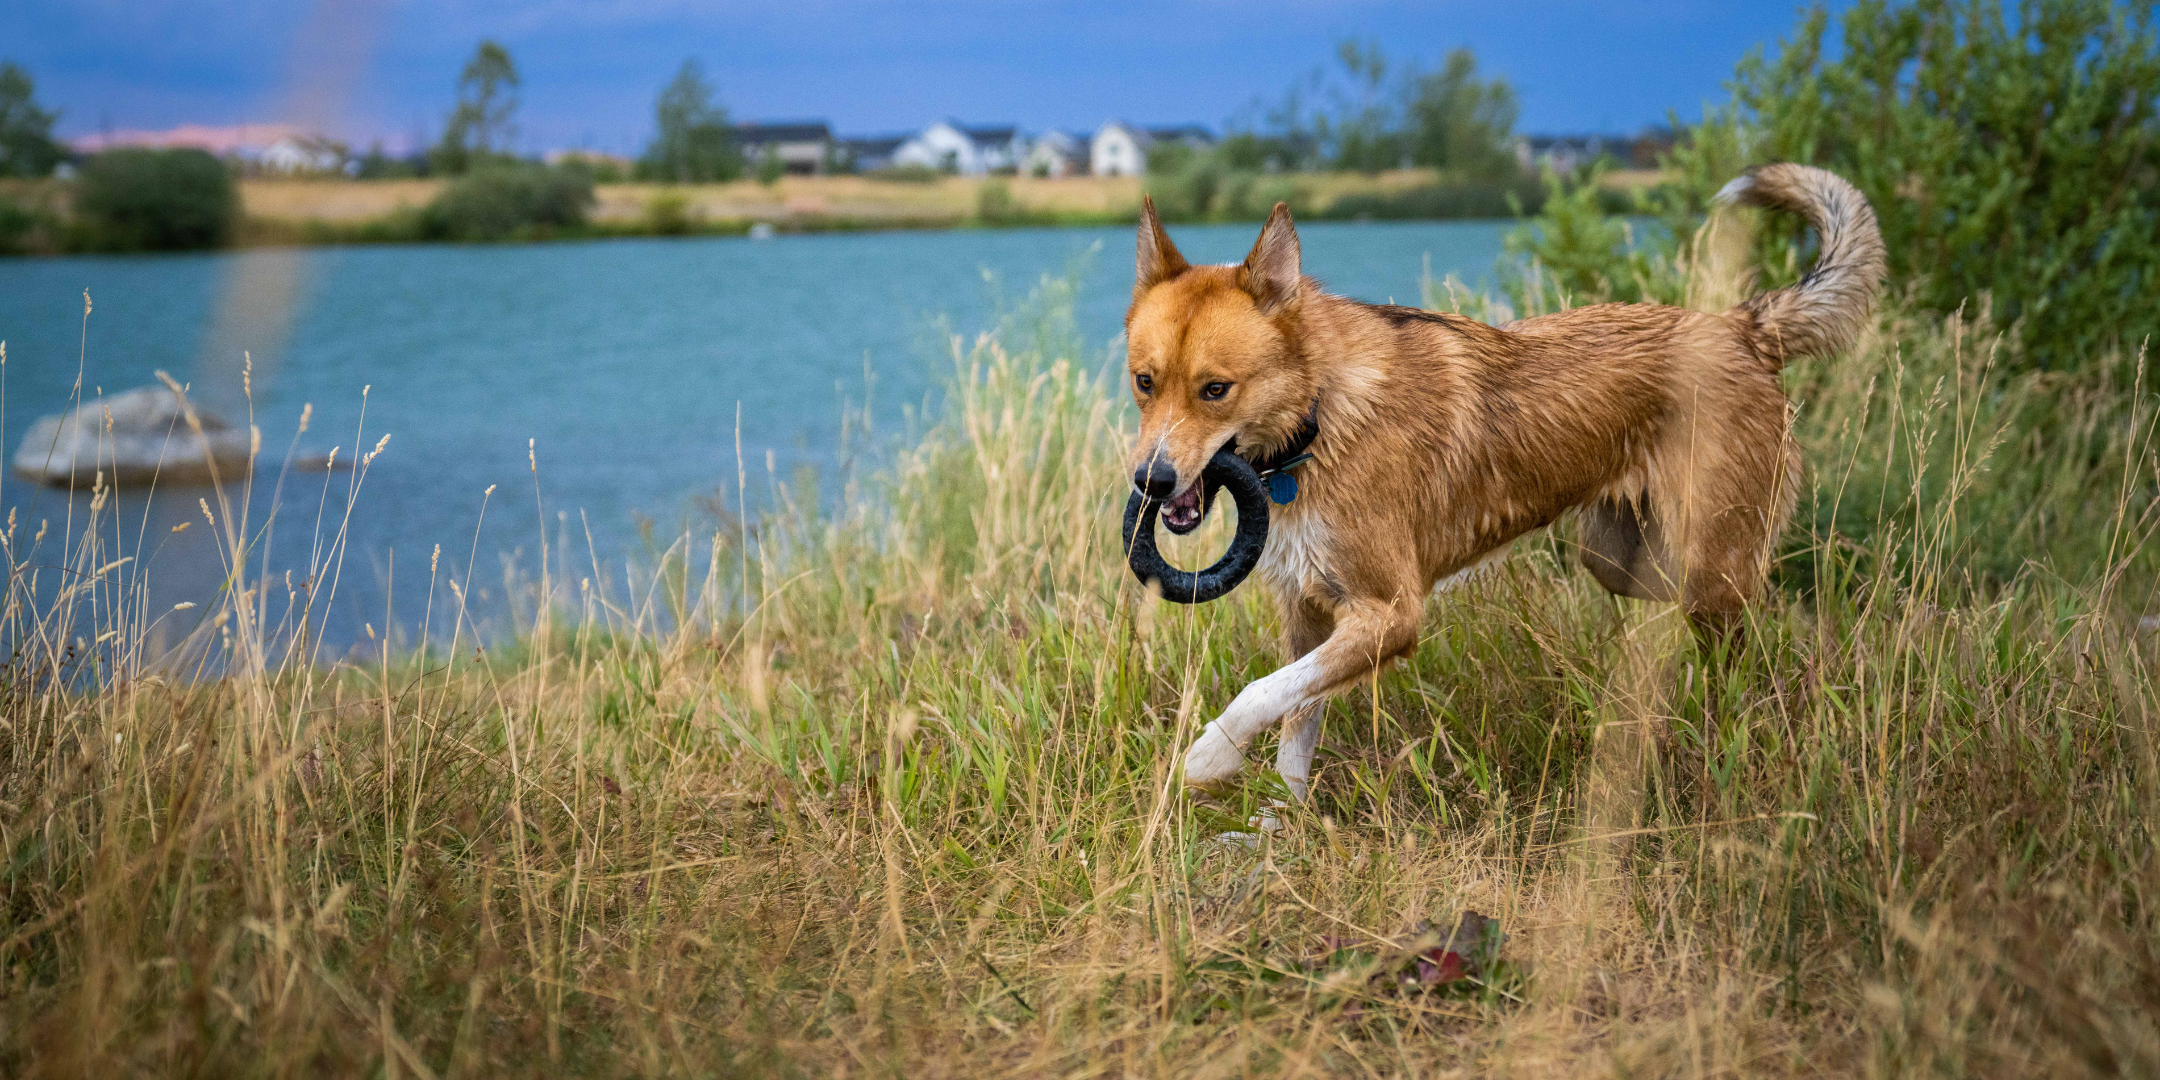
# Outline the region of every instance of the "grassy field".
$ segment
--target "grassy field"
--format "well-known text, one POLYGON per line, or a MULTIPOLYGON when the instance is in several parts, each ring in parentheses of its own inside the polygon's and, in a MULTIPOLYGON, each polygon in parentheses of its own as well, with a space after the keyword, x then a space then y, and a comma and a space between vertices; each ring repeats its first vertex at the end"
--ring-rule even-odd
MULTIPOLYGON (((593 202, 582 223, 566 226, 530 224, 497 240, 742 233, 761 223, 786 231, 815 231, 1124 224, 1136 219, 1142 194, 1154 184, 1159 206, 1175 220, 1260 220, 1277 199, 1287 200, 1303 219, 1417 219, 1508 215, 1507 192, 1515 192, 1534 210, 1543 195, 1535 183, 1506 184, 1441 177, 1432 170, 1396 170, 1378 173, 1318 172, 1265 177, 1230 206, 1189 207, 1196 193, 1237 186, 1224 178, 1016 177, 939 177, 911 180, 842 175, 677 185, 618 183, 595 185, 593 202)), ((443 240, 457 229, 429 226, 429 206, 451 186, 441 179, 374 180, 245 178, 237 182, 238 213, 226 245, 244 247, 443 240)), ((0 235, 0 253, 105 250, 74 213, 75 186, 65 181, 0 179, 0 223, 12 213, 31 223, 20 236, 0 235)), ((1642 170, 1607 172, 1598 182, 1616 204, 1626 191, 1658 184, 1664 174, 1642 170)))
MULTIPOLYGON (((667 194, 681 198, 684 212, 712 223, 763 221, 784 222, 824 219, 957 222, 975 215, 982 179, 947 177, 928 182, 884 181, 853 176, 807 177, 788 176, 768 185, 750 179, 721 184, 668 185, 631 183, 597 185, 593 221, 637 225, 648 218, 653 201, 667 194)), ((288 223, 323 222, 352 223, 386 216, 400 209, 422 207, 444 186, 441 180, 369 181, 255 179, 241 183, 245 212, 251 218, 288 223)), ((1022 205, 1047 213, 1104 216, 1136 213, 1141 185, 1137 178, 1089 178, 1058 179, 1008 178, 1003 181, 1022 205)))
MULTIPOLYGON (((1264 770, 1218 805, 1185 796, 1172 767, 1193 731, 1276 659, 1274 620, 1253 588, 1198 610, 1161 605, 1134 587, 1117 551, 1118 449, 1130 422, 1101 347, 1077 341, 1063 284, 1051 282, 987 339, 955 343, 950 398, 921 431, 823 500, 798 477, 756 521, 723 516, 628 576, 549 536, 534 613, 515 639, 441 638, 333 662, 315 657, 306 628, 333 599, 340 511, 366 464, 284 511, 320 525, 322 563, 289 579, 254 572, 266 509, 204 501, 235 572, 220 604, 176 653, 151 655, 156 623, 203 615, 142 609, 131 533, 98 500, 87 545, 10 522, 0 735, 0 1070, 14 1076, 883 1075, 2104 1076, 2160 1073, 2160 742, 2155 716, 2153 399, 2127 356, 2085 375, 2000 375, 2001 342, 1968 326, 1887 313, 1855 353, 1791 370, 1811 482, 1769 599, 1736 656, 1702 656, 1664 607, 1610 600, 1572 563, 1565 534, 1522 541, 1499 568, 1434 600, 1412 658, 1331 708, 1312 801, 1258 848, 1219 841, 1276 789, 1264 770), (1493 917, 1506 941, 1466 978, 1433 980, 1415 959, 1469 911, 1493 917)), ((489 553, 443 552, 428 588, 437 610, 459 611, 489 553)), ((1189 566, 1222 539, 1220 521, 1171 553, 1189 566)))
MULTIPOLYGON (((840 175, 814 177, 786 176, 769 185, 748 179, 724 184, 667 185, 632 183, 598 185, 592 220, 602 228, 639 230, 652 222, 656 213, 673 214, 700 228, 733 229, 764 221, 791 228, 961 225, 982 221, 986 186, 1000 189, 1010 196, 999 211, 1015 222, 1122 223, 1136 218, 1144 182, 1133 177, 991 178, 944 177, 922 183, 840 175)), ((293 232, 311 225, 354 226, 425 206, 444 186, 437 180, 373 181, 250 179, 240 185, 245 216, 274 231, 293 232)), ((1395 195, 1434 182, 1431 170, 1396 170, 1369 176, 1348 171, 1301 174, 1290 180, 1308 206, 1320 213, 1346 197, 1395 195)), ((1656 183, 1655 171, 1608 172, 1602 182, 1614 190, 1656 183)))

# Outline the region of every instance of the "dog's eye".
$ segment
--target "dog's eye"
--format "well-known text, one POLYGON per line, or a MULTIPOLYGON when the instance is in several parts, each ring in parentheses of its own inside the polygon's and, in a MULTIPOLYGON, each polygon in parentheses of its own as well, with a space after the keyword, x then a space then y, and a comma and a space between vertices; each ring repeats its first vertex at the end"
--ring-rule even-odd
POLYGON ((1152 393, 1153 381, 1150 375, 1142 373, 1134 375, 1134 384, 1140 394, 1152 393))
POLYGON ((1227 382, 1212 382, 1207 384, 1202 388, 1201 395, 1204 400, 1220 400, 1225 397, 1231 388, 1231 384, 1227 382))

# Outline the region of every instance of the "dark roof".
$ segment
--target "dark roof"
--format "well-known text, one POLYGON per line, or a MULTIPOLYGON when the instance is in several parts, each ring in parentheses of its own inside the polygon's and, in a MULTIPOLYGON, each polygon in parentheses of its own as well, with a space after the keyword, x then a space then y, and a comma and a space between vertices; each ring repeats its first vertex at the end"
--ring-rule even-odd
POLYGON ((737 125, 733 132, 737 143, 753 144, 771 142, 797 142, 830 140, 832 136, 829 124, 821 120, 749 123, 737 125))
POLYGON ((1600 134, 1579 134, 1575 135, 1529 135, 1524 137, 1526 143, 1534 149, 1562 146, 1578 147, 1625 146, 1633 141, 1632 137, 1622 135, 1600 134))
POLYGON ((1207 142, 1214 142, 1213 134, 1206 127, 1199 125, 1150 127, 1146 133, 1156 140, 1207 142))
POLYGON ((911 136, 904 135, 880 135, 874 136, 845 138, 840 141, 844 147, 857 155, 880 156, 891 153, 911 136))
POLYGON ((970 127, 954 124, 964 133, 977 143, 988 143, 995 144, 1012 142, 1018 128, 1012 125, 970 127))

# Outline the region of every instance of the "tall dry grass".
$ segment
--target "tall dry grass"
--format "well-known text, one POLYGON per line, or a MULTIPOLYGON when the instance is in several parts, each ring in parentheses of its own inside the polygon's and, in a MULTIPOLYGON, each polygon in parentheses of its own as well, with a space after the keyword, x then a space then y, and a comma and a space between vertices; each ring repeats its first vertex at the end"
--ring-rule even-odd
MULTIPOLYGON (((1889 315, 1856 354, 1794 371, 1812 491, 1770 598, 1735 656, 1701 655, 1662 608, 1606 598, 1571 562, 1564 537, 1527 540, 1496 570, 1436 599, 1411 660, 1331 707, 1312 801, 1258 848, 1217 841, 1277 788, 1264 771, 1219 807, 1183 795, 1172 767, 1191 732, 1276 659, 1273 618, 1250 589, 1196 610, 1155 604, 1132 586, 1116 545, 1117 451, 1128 419, 1055 283, 992 336, 956 348, 944 409, 832 500, 784 484, 772 511, 682 538, 632 581, 551 550, 531 615, 511 640, 468 633, 334 664, 311 651, 309 594, 261 571, 263 508, 206 503, 234 568, 217 612, 183 645, 157 652, 126 560, 144 545, 95 500, 60 552, 11 531, 0 721, 0 1061, 9 1075, 1687 1075, 2139 1075, 2160 1071, 2154 822, 2160 806, 2151 633, 2152 399, 2142 384, 2056 386, 1993 375, 1994 339, 1889 315), (1509 939, 1483 979, 1409 991, 1390 981, 1418 926, 1474 910, 1496 917, 1509 939)), ((470 559, 451 553, 429 586, 438 609, 461 613, 470 559)), ((319 571, 335 571, 339 488, 327 489, 319 571)), ((1172 554, 1196 562, 1222 525, 1172 554)))

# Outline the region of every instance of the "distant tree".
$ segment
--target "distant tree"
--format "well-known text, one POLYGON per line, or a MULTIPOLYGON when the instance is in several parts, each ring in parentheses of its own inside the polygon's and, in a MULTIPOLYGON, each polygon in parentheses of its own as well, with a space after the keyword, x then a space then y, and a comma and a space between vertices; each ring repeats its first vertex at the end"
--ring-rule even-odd
POLYGON ((743 161, 734 144, 726 110, 713 102, 713 91, 696 60, 686 58, 673 80, 660 92, 655 105, 656 133, 637 165, 641 178, 672 182, 730 181, 742 173, 743 161))
POLYGON ((1287 90, 1280 101, 1270 105, 1257 97, 1229 121, 1227 137, 1218 145, 1218 152, 1231 168, 1267 172, 1301 171, 1321 167, 1324 162, 1317 130, 1324 124, 1324 113, 1310 106, 1311 99, 1321 96, 1327 73, 1316 67, 1287 90))
POLYGON ((1507 176, 1516 169, 1510 140, 1518 109, 1514 91, 1503 79, 1479 80, 1474 55, 1467 47, 1451 51, 1440 70, 1421 75, 1411 80, 1406 111, 1407 152, 1413 164, 1460 171, 1479 176, 1507 176))
POLYGON ((1372 173, 1399 165, 1403 156, 1400 126, 1387 89, 1389 63, 1376 42, 1361 44, 1353 39, 1339 43, 1337 55, 1349 86, 1334 85, 1331 94, 1337 108, 1334 115, 1322 114, 1317 120, 1317 133, 1322 143, 1331 147, 1336 168, 1372 173))
POLYGON ((421 166, 426 163, 418 157, 404 158, 392 156, 385 151, 380 141, 373 143, 367 152, 356 160, 355 177, 363 180, 386 179, 404 179, 419 175, 421 166))
POLYGON ((1438 72, 1391 62, 1376 43, 1345 40, 1337 46, 1335 65, 1315 68, 1291 86, 1277 105, 1256 102, 1230 123, 1230 132, 1217 151, 1231 168, 1266 171, 1331 168, 1369 172, 1408 166, 1445 169, 1483 180, 1508 180, 1515 174, 1510 140, 1517 111, 1515 93, 1503 79, 1479 79, 1474 55, 1466 48, 1448 54, 1438 72))
POLYGON ((507 156, 516 134, 514 119, 520 78, 508 51, 494 40, 483 40, 461 72, 457 85, 458 101, 447 122, 441 141, 431 158, 431 171, 453 174, 462 173, 498 157, 507 156))
POLYGON ((48 175, 66 156, 64 148, 50 136, 56 114, 40 108, 35 101, 33 79, 26 70, 11 62, 0 63, 0 176, 37 177, 48 175))

